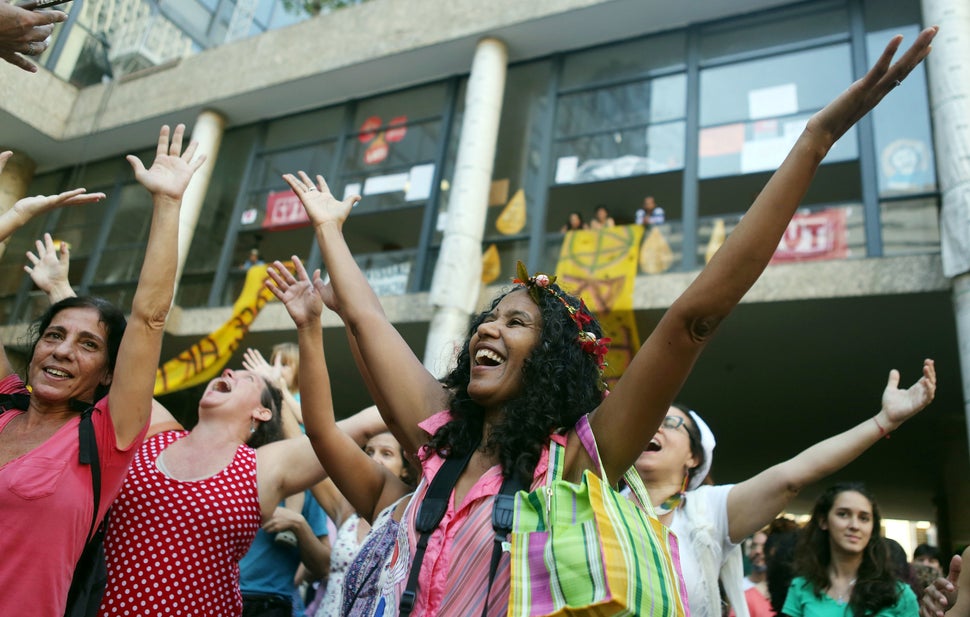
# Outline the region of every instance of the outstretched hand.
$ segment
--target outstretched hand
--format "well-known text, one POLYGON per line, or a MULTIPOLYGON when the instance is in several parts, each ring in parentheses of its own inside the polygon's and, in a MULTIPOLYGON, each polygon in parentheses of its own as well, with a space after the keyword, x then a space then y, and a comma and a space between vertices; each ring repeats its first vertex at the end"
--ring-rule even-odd
POLYGON ((177 201, 181 199, 193 175, 202 165, 207 158, 203 155, 193 158, 198 147, 198 143, 192 140, 182 153, 182 143, 185 130, 184 124, 178 124, 170 137, 170 128, 166 125, 160 129, 155 160, 147 170, 139 159, 131 154, 126 157, 134 170, 136 180, 155 196, 166 197, 177 201))
POLYGON ((98 202, 105 198, 105 194, 101 192, 93 193, 87 193, 85 188, 78 188, 55 195, 40 195, 22 198, 14 204, 13 210, 20 219, 22 225, 36 216, 62 206, 84 205, 98 202))
POLYGON ((934 361, 926 358, 923 365, 923 374, 921 378, 906 390, 899 389, 900 373, 894 369, 890 371, 888 381, 882 397, 882 409, 881 413, 885 414, 885 419, 890 425, 890 431, 910 418, 927 406, 934 399, 936 387, 936 377, 934 361))
POLYGON ((962 559, 960 555, 954 555, 950 562, 949 574, 947 578, 938 578, 931 584, 924 589, 919 602, 919 617, 943 617, 945 612, 955 605, 958 597, 958 581, 962 568, 962 559))
POLYGON ((284 174, 283 178, 301 201, 311 222, 315 225, 331 222, 341 226, 348 216, 353 206, 359 201, 360 197, 356 195, 340 201, 333 195, 321 174, 316 176, 317 184, 315 184, 305 172, 299 171, 299 178, 291 174, 284 174))
POLYGON ((288 271, 281 262, 276 261, 268 267, 267 272, 270 279, 266 284, 275 296, 283 303, 295 324, 299 328, 315 325, 319 327, 323 306, 323 300, 316 286, 318 282, 322 284, 320 277, 320 270, 315 270, 312 281, 298 256, 293 256, 293 260, 296 276, 288 271))
POLYGON ((268 363, 260 351, 254 348, 246 348, 242 362, 243 368, 259 375, 273 384, 280 384, 282 380, 282 370, 278 356, 275 364, 268 363))
POLYGON ((893 89, 901 85, 910 72, 917 67, 931 51, 931 42, 939 29, 936 25, 923 30, 909 49, 894 64, 892 61, 902 41, 902 35, 898 35, 889 42, 880 57, 867 74, 853 84, 837 98, 816 114, 809 122, 805 129, 809 132, 821 135, 829 145, 834 144, 845 132, 874 107, 893 89))
POLYGON ((55 247, 51 234, 45 233, 43 239, 35 241, 36 251, 27 251, 26 256, 32 265, 23 266, 25 270, 39 289, 49 294, 60 286, 69 285, 69 246, 67 242, 61 242, 59 247, 55 247))

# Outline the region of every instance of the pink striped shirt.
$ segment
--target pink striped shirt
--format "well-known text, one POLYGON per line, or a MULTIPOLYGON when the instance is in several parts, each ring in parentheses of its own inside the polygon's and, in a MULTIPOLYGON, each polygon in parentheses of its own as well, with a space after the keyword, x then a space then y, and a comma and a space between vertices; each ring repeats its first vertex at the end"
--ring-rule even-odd
MULTIPOLYGON (((501 467, 496 465, 481 476, 468 493, 459 508, 455 509, 453 492, 442 521, 429 540, 419 578, 419 589, 412 616, 481 615, 484 604, 494 537, 491 521, 494 497, 499 492, 502 482, 501 467)), ((404 515, 403 531, 408 534, 408 544, 413 555, 417 542, 415 523, 417 507, 427 492, 429 483, 445 461, 433 453, 422 462, 422 480, 404 515)), ((489 596, 488 617, 501 617, 507 613, 510 587, 510 572, 509 555, 507 551, 502 555, 489 596)), ((449 411, 443 411, 422 422, 419 426, 431 435, 452 419, 449 411)), ((534 475, 532 489, 544 483, 548 464, 548 444, 542 450, 534 475)), ((407 579, 398 583, 398 597, 403 593, 407 579)), ((567 437, 554 434, 553 438, 565 445, 567 437)))

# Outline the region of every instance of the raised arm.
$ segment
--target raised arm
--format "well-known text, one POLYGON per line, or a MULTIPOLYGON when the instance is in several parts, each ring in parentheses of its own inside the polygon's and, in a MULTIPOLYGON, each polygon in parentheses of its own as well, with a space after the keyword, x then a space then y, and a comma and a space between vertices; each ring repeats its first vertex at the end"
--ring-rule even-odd
POLYGON ((296 326, 300 351, 300 369, 301 397, 307 434, 315 451, 336 486, 357 512, 367 520, 371 520, 385 507, 409 491, 406 485, 387 470, 364 453, 351 437, 338 429, 335 418, 324 350, 320 317, 324 303, 315 285, 322 285, 319 271, 315 272, 312 282, 299 258, 294 257, 295 277, 278 262, 270 266, 268 273, 273 283, 273 292, 285 305, 296 326))
MULTIPOLYGON (((104 193, 87 193, 85 189, 80 188, 50 196, 37 196, 27 197, 19 200, 9 209, 0 215, 0 242, 6 241, 13 233, 33 218, 61 206, 80 205, 97 202, 105 197, 104 193)), ((0 379, 13 373, 13 369, 6 355, 4 347, 0 344, 0 379)), ((9 151, 2 151, 0 155, 0 174, 13 153, 9 151)))
POLYGON ((191 142, 183 152, 182 143, 185 127, 179 124, 172 133, 168 126, 163 126, 159 134, 154 163, 147 170, 139 159, 129 154, 127 158, 135 173, 135 179, 152 194, 153 213, 146 251, 133 300, 130 318, 121 342, 108 398, 118 446, 127 447, 138 435, 149 420, 153 405, 153 391, 165 322, 173 299, 178 247, 179 212, 183 195, 193 175, 205 160, 205 156, 193 157, 198 144, 191 142))
POLYGON ((927 406, 934 398, 936 386, 935 366, 932 360, 925 360, 922 369, 922 377, 906 390, 898 389, 900 375, 895 369, 890 372, 887 385, 882 396, 882 407, 878 413, 850 429, 811 446, 791 459, 776 465, 733 487, 727 498, 730 537, 733 542, 739 542, 763 527, 778 515, 803 487, 819 480, 842 468, 927 406))
POLYGON ((342 226, 353 205, 360 199, 357 195, 339 202, 332 194, 323 177, 318 175, 316 184, 304 173, 300 171, 300 178, 287 174, 284 178, 302 202, 313 225, 337 300, 341 307, 343 319, 353 334, 375 389, 375 396, 388 404, 380 409, 389 427, 407 452, 416 452, 429 436, 416 425, 422 420, 446 407, 448 399, 447 392, 421 362, 386 317, 378 299, 355 262, 342 233, 342 226))
POLYGON ((923 31, 898 62, 891 63, 903 37, 895 37, 869 72, 811 118, 789 154, 758 196, 741 221, 699 276, 672 305, 640 349, 610 395, 593 414, 591 425, 602 447, 600 451, 609 477, 618 477, 629 467, 652 437, 699 355, 719 325, 765 269, 794 213, 805 194, 819 164, 837 140, 907 76, 927 55, 937 28, 933 27, 923 31))

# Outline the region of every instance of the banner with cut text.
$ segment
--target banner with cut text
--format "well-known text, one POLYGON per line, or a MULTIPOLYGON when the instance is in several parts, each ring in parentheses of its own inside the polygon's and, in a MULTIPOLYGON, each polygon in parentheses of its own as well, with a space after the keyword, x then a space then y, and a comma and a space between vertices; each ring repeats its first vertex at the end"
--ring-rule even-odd
MULTIPOLYGON (((247 272, 244 287, 233 307, 232 317, 216 330, 161 366, 157 371, 154 392, 155 396, 166 394, 201 384, 217 377, 237 349, 258 314, 267 303, 276 298, 264 284, 267 278, 267 265, 253 265, 247 272)), ((292 268, 292 263, 286 263, 287 268, 292 268)))

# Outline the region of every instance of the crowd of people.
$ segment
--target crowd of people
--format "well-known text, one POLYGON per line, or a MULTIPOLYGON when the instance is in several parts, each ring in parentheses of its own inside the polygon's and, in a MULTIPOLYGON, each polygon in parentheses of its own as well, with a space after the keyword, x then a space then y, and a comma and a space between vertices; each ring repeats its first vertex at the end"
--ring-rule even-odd
MULTIPOLYGON (((561 233, 572 231, 591 229, 598 230, 613 227, 617 225, 616 219, 612 216, 608 207, 604 203, 596 206, 593 215, 588 222, 584 219, 581 213, 577 211, 570 212, 565 223, 560 229, 561 233)), ((635 210, 632 221, 637 225, 648 227, 655 225, 661 225, 666 222, 666 212, 656 201, 655 196, 649 195, 644 198, 642 205, 635 210)))
MULTIPOLYGON (((924 360, 920 378, 906 389, 892 369, 875 416, 845 410, 856 424, 736 484, 716 485, 710 479, 716 437, 698 413, 674 401, 714 331, 763 272, 822 159, 839 138, 908 75, 927 55, 937 28, 927 28, 895 63, 901 37, 894 38, 869 72, 811 119, 790 153, 713 259, 668 310, 611 389, 602 381, 607 340, 594 313, 548 275, 520 269, 515 282, 472 319, 451 371, 442 380, 429 373, 387 318, 346 243, 342 228, 359 196, 336 199, 322 176, 284 174, 312 223, 329 279, 294 256, 292 269, 277 261, 269 265, 267 284, 291 317, 297 343, 274 349, 268 363, 257 350, 247 350, 242 369, 227 369, 208 383, 197 404, 197 422, 188 430, 152 396, 164 326, 174 296, 181 197, 203 160, 194 141, 183 148, 184 126, 162 127, 152 165, 128 156, 136 179, 151 194, 154 209, 144 262, 127 322, 121 309, 99 298, 74 296, 67 279, 69 249, 42 238, 26 269, 53 302, 37 321, 24 378, 18 375, 0 348, 0 392, 18 396, 0 415, 0 505, 7 521, 0 545, 1 614, 65 615, 75 607, 76 565, 90 546, 103 547, 106 581, 94 604, 97 615, 329 616, 519 614, 509 603, 524 584, 511 567, 516 541, 496 523, 508 485, 519 503, 541 493, 553 477, 571 486, 588 486, 591 477, 632 500, 637 516, 671 532, 678 550, 662 555, 639 555, 634 584, 662 570, 655 559, 671 559, 671 597, 656 598, 656 615, 915 616, 970 615, 970 582, 957 555, 943 577, 939 554, 921 546, 912 565, 893 566, 875 498, 862 483, 835 483, 820 495, 804 528, 778 516, 800 491, 841 469, 926 407, 935 396, 934 361, 924 360), (374 405, 338 422, 333 403, 321 319, 326 310, 339 317, 374 405), (298 593, 306 581, 320 581, 313 600, 298 593), (745 577, 741 548, 748 539, 752 569, 745 577), (88 426, 97 446, 93 460, 84 453, 88 426)), ((63 12, 27 11, 0 1, 0 58, 28 71, 63 12)), ((21 200, 0 216, 0 241, 34 217, 58 207, 82 207, 105 197, 79 189, 21 200)), ((662 224, 664 212, 649 195, 636 215, 639 224, 662 224)), ((616 224, 606 206, 599 206, 587 227, 598 230, 616 224)), ((546 506, 561 518, 566 501, 549 500, 546 506)), ((575 212, 563 231, 587 225, 575 212)))

